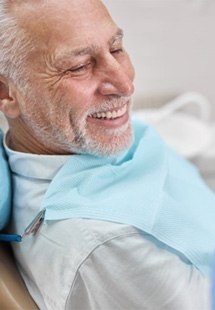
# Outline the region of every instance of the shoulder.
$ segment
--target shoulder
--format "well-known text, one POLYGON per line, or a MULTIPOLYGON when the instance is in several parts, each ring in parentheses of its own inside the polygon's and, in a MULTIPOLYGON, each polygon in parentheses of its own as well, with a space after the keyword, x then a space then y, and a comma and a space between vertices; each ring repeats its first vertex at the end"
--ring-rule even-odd
POLYGON ((80 219, 68 219, 70 220, 58 221, 47 225, 45 224, 41 227, 36 236, 31 236, 27 238, 20 244, 14 246, 15 255, 21 272, 25 282, 34 299, 42 309, 41 300, 42 295, 43 304, 49 305, 48 309, 58 308, 62 309, 71 288, 73 282, 79 269, 91 255, 99 249, 103 244, 107 243, 111 240, 124 237, 138 233, 136 229, 130 226, 121 224, 117 224, 109 222, 80 219))

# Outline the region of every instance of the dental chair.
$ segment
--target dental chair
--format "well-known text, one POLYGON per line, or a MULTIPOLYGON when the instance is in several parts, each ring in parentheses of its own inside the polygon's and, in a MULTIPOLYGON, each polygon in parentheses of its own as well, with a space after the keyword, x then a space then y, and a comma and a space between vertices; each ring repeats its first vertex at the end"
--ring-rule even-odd
MULTIPOLYGON (((10 244, 5 242, 0 242, 0 310, 33 310, 38 308, 30 296, 20 275, 16 266, 10 244)), ((3 134, 0 129, 0 233, 6 226, 8 222, 10 216, 11 206, 11 186, 10 173, 8 165, 6 156, 2 146, 3 134)))

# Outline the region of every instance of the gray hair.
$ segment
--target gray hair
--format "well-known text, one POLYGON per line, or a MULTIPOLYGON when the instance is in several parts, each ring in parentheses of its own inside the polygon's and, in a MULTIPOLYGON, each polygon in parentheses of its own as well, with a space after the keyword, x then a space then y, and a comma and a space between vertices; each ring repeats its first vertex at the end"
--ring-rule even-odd
POLYGON ((19 27, 16 19, 10 11, 12 0, 0 0, 0 74, 6 78, 11 80, 15 85, 19 85, 21 87, 25 87, 26 81, 23 77, 27 77, 27 71, 25 67, 25 59, 26 61, 28 51, 31 49, 31 43, 29 39, 24 30, 19 27))

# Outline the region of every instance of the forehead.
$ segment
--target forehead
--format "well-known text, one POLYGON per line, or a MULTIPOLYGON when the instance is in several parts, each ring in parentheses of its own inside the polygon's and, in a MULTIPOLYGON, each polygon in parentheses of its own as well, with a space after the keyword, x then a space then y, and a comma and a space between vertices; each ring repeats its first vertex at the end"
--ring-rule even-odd
POLYGON ((15 13, 21 26, 25 30, 28 35, 40 49, 55 49, 61 45, 71 45, 75 48, 82 47, 83 44, 87 44, 93 41, 94 44, 100 43, 95 41, 108 40, 113 34, 117 28, 106 9, 100 0, 36 0, 31 0, 27 1, 23 0, 23 5, 17 6, 15 8, 15 13))

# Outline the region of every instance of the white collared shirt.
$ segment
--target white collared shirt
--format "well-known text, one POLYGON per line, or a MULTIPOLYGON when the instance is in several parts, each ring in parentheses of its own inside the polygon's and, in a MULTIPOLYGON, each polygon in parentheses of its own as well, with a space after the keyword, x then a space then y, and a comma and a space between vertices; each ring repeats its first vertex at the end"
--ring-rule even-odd
MULTIPOLYGON (((24 238, 22 243, 13 246, 20 271, 28 289, 40 309, 57 310, 66 309, 77 310, 210 310, 210 289, 209 280, 205 277, 194 267, 185 263, 176 255, 160 247, 147 235, 128 225, 100 221, 81 219, 70 219, 49 224, 43 224, 36 236, 31 236, 24 238)), ((68 156, 33 155, 15 152, 6 148, 13 177, 14 197, 12 231, 21 234, 38 212, 44 195, 52 179, 68 158, 68 156)))

